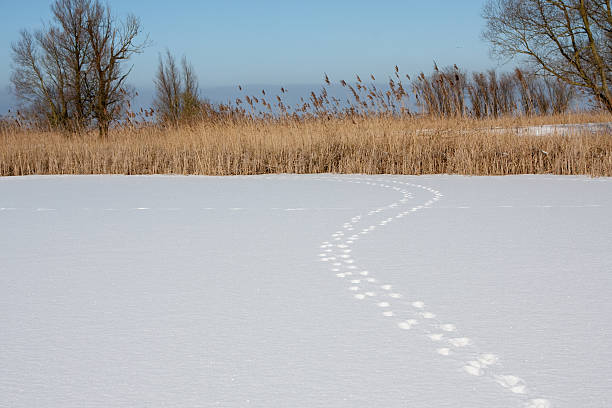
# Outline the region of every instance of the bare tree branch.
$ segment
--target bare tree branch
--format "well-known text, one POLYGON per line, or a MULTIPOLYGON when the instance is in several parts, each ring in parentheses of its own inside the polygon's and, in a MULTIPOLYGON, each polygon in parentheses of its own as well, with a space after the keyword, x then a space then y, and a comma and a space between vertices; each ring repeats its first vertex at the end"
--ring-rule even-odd
POLYGON ((487 27, 482 36, 491 43, 493 53, 506 57, 521 56, 536 66, 538 70, 549 76, 553 76, 571 85, 587 89, 606 109, 612 112, 612 93, 610 87, 612 80, 612 20, 610 0, 488 0, 483 10, 483 15, 487 22, 487 27))
POLYGON ((38 111, 51 126, 77 130, 96 124, 102 137, 107 134, 110 123, 121 114, 123 105, 128 102, 131 96, 126 81, 131 69, 124 69, 124 65, 133 55, 142 51, 149 41, 136 42, 142 30, 139 20, 132 15, 119 22, 114 19, 109 8, 97 0, 56 0, 51 5, 52 19, 48 26, 33 33, 22 31, 20 40, 12 46, 13 73, 11 79, 14 91, 19 100, 33 111, 38 111))

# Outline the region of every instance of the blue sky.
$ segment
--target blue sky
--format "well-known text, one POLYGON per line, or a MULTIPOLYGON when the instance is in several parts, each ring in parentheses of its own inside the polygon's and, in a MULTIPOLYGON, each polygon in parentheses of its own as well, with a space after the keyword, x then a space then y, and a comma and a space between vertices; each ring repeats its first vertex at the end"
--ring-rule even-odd
MULTIPOLYGON (((489 58, 488 47, 479 37, 484 24, 481 16, 482 0, 377 1, 340 0, 330 1, 248 1, 236 0, 214 1, 108 0, 118 17, 131 12, 140 17, 144 29, 153 44, 132 61, 134 68, 129 82, 146 95, 150 95, 159 53, 168 48, 178 56, 186 55, 195 67, 202 89, 215 97, 236 84, 278 85, 305 84, 321 84, 324 71, 335 81, 354 78, 354 74, 366 75, 373 73, 380 79, 388 78, 397 63, 404 73, 414 74, 422 70, 430 71, 434 60, 441 66, 456 64, 467 70, 481 70, 496 66, 497 62, 489 58)), ((49 1, 23 0, 2 5, 3 23, 0 28, 0 114, 9 106, 10 44, 18 39, 19 30, 39 28, 49 17, 49 1)))

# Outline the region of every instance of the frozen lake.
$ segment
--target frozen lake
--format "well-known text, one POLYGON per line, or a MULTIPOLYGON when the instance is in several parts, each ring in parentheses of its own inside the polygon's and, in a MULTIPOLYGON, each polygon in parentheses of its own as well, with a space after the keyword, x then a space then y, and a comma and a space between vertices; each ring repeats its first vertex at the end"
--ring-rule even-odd
POLYGON ((281 175, 238 177, 110 176, 43 176, 0 179, 0 407, 344 407, 479 408, 506 407, 604 408, 612 406, 612 178, 509 176, 502 177, 281 175))
MULTIPOLYGON (((519 135, 530 136, 549 136, 553 135, 566 136, 576 136, 592 134, 612 134, 612 122, 605 122, 601 123, 564 124, 517 127, 511 128, 512 131, 519 135)), ((496 133, 504 133, 508 131, 508 129, 498 128, 493 128, 492 131, 496 133)))

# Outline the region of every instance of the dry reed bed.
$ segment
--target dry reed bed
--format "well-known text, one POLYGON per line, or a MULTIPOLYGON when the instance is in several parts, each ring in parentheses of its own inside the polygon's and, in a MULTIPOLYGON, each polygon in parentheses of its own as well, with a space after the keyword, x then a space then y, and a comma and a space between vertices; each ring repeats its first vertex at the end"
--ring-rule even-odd
POLYGON ((493 127, 525 126, 546 123, 568 123, 610 121, 609 114, 584 115, 488 120, 372 117, 276 121, 251 120, 202 123, 195 126, 166 129, 154 127, 115 130, 105 139, 98 138, 96 134, 72 135, 57 133, 40 133, 15 129, 0 131, 0 176, 42 174, 177 174, 238 175, 272 173, 328 173, 405 174, 455 174, 478 175, 535 174, 547 173, 569 175, 612 176, 612 135, 554 136, 518 136, 514 134, 493 134, 482 129, 493 127))

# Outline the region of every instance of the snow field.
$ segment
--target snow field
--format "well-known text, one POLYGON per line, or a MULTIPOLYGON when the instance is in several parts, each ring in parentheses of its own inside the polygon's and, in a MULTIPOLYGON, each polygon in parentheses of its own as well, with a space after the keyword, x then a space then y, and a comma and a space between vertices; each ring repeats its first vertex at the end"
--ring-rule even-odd
POLYGON ((397 319, 395 323, 399 329, 408 330, 418 327, 420 333, 433 341, 436 352, 441 356, 453 358, 461 363, 465 373, 492 381, 516 394, 525 395, 525 408, 548 408, 553 406, 546 398, 532 398, 524 380, 514 375, 501 373, 503 369, 497 366, 499 356, 482 350, 469 338, 462 335, 454 324, 443 321, 427 309, 425 303, 420 300, 396 300, 404 298, 404 294, 391 292, 393 285, 381 282, 369 271, 361 271, 350 254, 350 246, 363 235, 368 234, 376 229, 376 225, 383 226, 397 219, 431 206, 444 197, 442 193, 432 188, 420 184, 406 183, 396 180, 386 183, 384 178, 366 178, 345 177, 333 179, 326 178, 322 180, 361 184, 394 190, 401 194, 401 199, 386 206, 369 211, 364 217, 358 215, 343 224, 342 228, 331 235, 331 239, 322 243, 320 247, 324 252, 320 254, 320 261, 331 262, 334 267, 329 269, 342 279, 355 276, 365 276, 366 278, 350 279, 349 291, 356 292, 353 297, 359 300, 366 300, 371 297, 374 305, 384 310, 382 316, 397 319), (419 188, 431 194, 429 201, 409 207, 410 200, 414 197, 407 188, 419 188), (381 220, 371 219, 374 215, 392 211, 392 215, 381 220), (357 234, 352 233, 358 226, 373 223, 363 229, 357 234), (380 299, 393 299, 387 301, 380 299))
POLYGON ((612 260, 612 180, 580 177, 528 176, 509 177, 280 175, 251 177, 142 177, 102 176, 0 178, 0 407, 150 407, 358 407, 595 408, 611 406, 610 389, 612 260))

